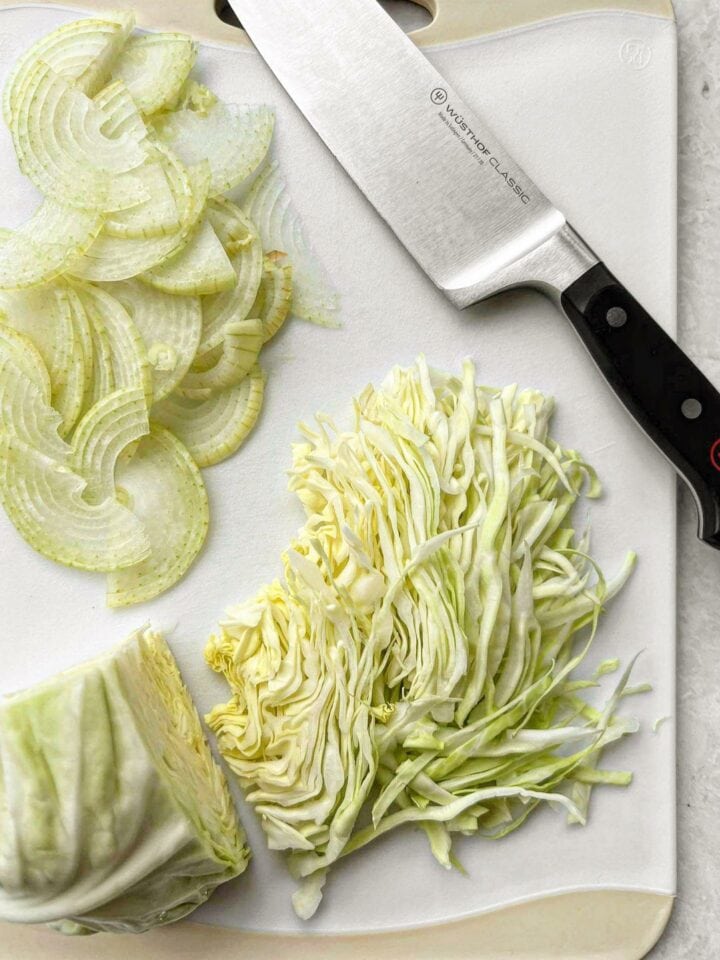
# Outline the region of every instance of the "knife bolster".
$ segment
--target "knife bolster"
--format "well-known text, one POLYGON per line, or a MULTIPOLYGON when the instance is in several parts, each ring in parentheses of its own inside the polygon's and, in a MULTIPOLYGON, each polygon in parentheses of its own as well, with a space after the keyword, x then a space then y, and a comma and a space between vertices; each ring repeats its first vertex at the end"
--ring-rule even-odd
POLYGON ((570 225, 563 221, 561 226, 537 246, 519 256, 503 267, 494 267, 491 272, 481 267, 477 272, 483 275, 469 284, 442 290, 458 308, 463 309, 497 294, 514 288, 531 286, 540 290, 559 304, 563 292, 600 261, 595 254, 570 225))

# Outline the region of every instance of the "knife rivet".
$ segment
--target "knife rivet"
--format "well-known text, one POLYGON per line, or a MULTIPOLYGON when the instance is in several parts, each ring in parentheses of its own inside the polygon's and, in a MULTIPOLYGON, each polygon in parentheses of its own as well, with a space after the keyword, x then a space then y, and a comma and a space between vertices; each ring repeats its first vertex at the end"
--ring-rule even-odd
POLYGON ((606 319, 609 325, 614 328, 619 328, 625 325, 628 319, 627 311, 620 307, 614 307, 607 311, 606 319))
POLYGON ((697 399, 691 398, 684 401, 681 407, 681 411, 684 417, 689 420, 695 420, 699 418, 703 411, 703 406, 697 399))

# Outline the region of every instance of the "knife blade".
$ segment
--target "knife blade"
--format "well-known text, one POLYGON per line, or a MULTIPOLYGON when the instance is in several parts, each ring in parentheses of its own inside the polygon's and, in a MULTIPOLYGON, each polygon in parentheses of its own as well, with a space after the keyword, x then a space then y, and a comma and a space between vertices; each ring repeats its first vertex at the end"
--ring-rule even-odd
POLYGON ((603 375, 632 416, 689 485, 698 506, 700 539, 720 550, 720 393, 611 272, 504 148, 485 121, 478 116, 374 0, 230 0, 245 30, 297 106, 429 277, 457 307, 462 309, 512 287, 534 286, 553 299, 575 328, 603 375))

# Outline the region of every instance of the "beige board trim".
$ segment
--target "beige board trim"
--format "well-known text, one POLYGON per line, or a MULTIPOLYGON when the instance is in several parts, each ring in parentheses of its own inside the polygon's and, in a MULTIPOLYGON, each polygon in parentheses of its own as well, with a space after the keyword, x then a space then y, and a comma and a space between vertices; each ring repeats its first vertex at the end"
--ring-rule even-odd
MULTIPOLYGON (((428 10, 433 17, 432 23, 411 35, 418 44, 426 46, 460 42, 561 17, 603 11, 640 14, 674 20, 673 0, 413 0, 428 10)), ((246 46, 250 43, 244 32, 221 21, 215 12, 217 0, 85 0, 19 0, 24 6, 44 6, 73 7, 101 12, 122 9, 136 10, 139 25, 147 28, 187 32, 206 42, 246 46)), ((20 5, 17 0, 0 0, 0 8, 20 5)))
POLYGON ((432 24, 415 32, 412 37, 421 45, 435 45, 461 42, 512 29, 516 29, 556 18, 600 12, 632 13, 675 20, 672 0, 413 0, 426 8, 433 17, 432 24))
MULTIPOLYGON (((412 931, 348 937, 285 937, 254 934, 185 922, 151 932, 132 941, 132 960, 283 960, 292 954, 294 960, 382 960, 642 960, 664 933, 675 901, 671 896, 629 892, 603 891, 547 897, 450 924, 435 925, 412 931)), ((558 17, 596 11, 630 12, 675 19, 670 0, 421 0, 434 17, 433 23, 413 35, 423 45, 457 42, 558 17)), ((246 34, 222 22, 215 14, 215 0, 0 0, 0 9, 21 6, 51 6, 99 12, 123 9, 135 9, 140 27, 188 32, 204 42, 248 46, 246 34)), ((111 936, 67 938, 46 929, 0 923, 0 958, 23 960, 128 960, 128 938, 111 936)))
POLYGON ((248 46, 249 40, 244 32, 222 21, 215 13, 215 0, 0 0, 0 9, 18 7, 55 7, 91 13, 98 15, 114 11, 132 11, 136 14, 138 26, 151 30, 189 33, 202 42, 248 46))
POLYGON ((83 938, 68 938, 47 929, 0 924, 0 956, 21 960, 127 960, 130 948, 133 960, 287 960, 369 960, 496 960, 642 960, 660 939, 670 917, 674 900, 668 896, 620 891, 570 894, 545 898, 470 919, 403 932, 346 937, 294 936, 270 936, 210 927, 194 923, 180 923, 133 938, 131 949, 127 936, 101 935, 83 938))

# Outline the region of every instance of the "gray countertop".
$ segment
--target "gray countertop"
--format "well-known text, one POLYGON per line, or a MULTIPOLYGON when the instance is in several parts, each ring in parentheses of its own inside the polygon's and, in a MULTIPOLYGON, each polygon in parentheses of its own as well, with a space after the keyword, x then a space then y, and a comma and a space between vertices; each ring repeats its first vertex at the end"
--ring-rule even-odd
MULTIPOLYGON (((696 512, 690 496, 681 490, 679 542, 678 769, 679 803, 679 898, 667 933, 651 956, 653 960, 714 960, 720 953, 720 728, 720 554, 703 547, 696 539, 696 512)), ((680 29, 680 335, 684 348, 716 384, 720 381, 720 7, 717 0, 674 0, 680 29)))

